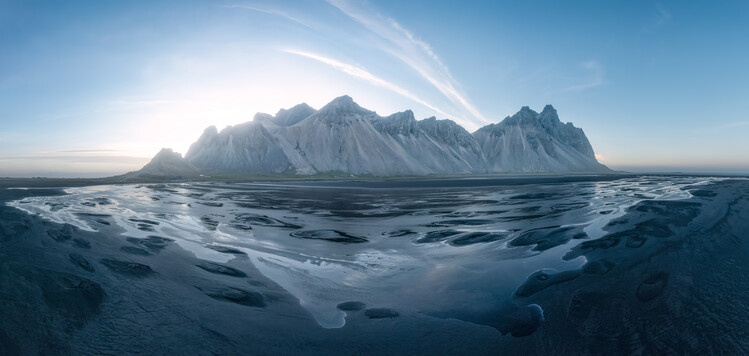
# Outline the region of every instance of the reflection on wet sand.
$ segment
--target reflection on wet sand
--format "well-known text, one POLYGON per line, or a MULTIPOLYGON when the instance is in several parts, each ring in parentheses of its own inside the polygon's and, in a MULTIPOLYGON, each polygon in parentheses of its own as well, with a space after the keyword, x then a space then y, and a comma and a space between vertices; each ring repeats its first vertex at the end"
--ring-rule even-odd
MULTIPOLYGON (((588 286, 602 279, 618 278, 621 283, 634 283, 629 294, 640 303, 656 303, 686 276, 662 265, 642 270, 639 264, 668 249, 686 243, 685 236, 701 229, 707 236, 729 212, 704 208, 705 204, 727 205, 729 189, 715 188, 738 182, 707 178, 661 177, 630 177, 597 181, 547 180, 525 184, 483 184, 445 179, 440 186, 429 180, 420 187, 413 182, 259 184, 202 183, 106 186, 67 189, 65 195, 23 197, 6 204, 52 222, 45 232, 51 243, 72 248, 65 258, 81 274, 111 271, 115 280, 128 278, 142 284, 155 279, 170 279, 221 307, 230 305, 271 310, 293 297, 321 328, 342 328, 368 320, 430 320, 434 323, 466 322, 518 337, 532 336, 510 344, 510 350, 556 350, 533 345, 532 340, 574 325, 579 335, 620 335, 612 320, 627 326, 626 332, 648 333, 647 328, 632 321, 634 312, 628 299, 601 300, 611 292, 588 286), (175 247, 192 254, 193 261, 178 269, 165 262, 175 254, 175 247), (96 237, 105 234, 121 244, 102 250, 96 237), (618 307, 611 320, 600 318, 618 307)), ((575 343, 560 340, 561 349, 574 350, 575 343)), ((3 231, 20 227, 4 224, 3 231)), ((590 350, 607 352, 606 347, 590 350)))

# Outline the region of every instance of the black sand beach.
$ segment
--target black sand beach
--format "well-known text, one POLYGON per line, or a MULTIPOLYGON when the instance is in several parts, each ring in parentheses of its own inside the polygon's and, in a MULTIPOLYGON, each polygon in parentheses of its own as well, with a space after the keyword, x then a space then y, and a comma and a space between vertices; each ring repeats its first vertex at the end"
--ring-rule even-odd
POLYGON ((122 186, 118 194, 107 195, 109 185, 86 191, 94 199, 66 196, 59 181, 40 186, 25 180, 4 181, 0 194, 0 346, 3 354, 290 354, 643 354, 748 353, 749 325, 747 262, 749 222, 749 181, 741 179, 713 180, 695 185, 682 182, 679 189, 692 196, 685 199, 658 199, 647 187, 672 176, 584 182, 548 181, 523 184, 456 187, 405 188, 355 187, 179 185, 122 186), (636 202, 617 216, 611 193, 636 202), (38 204, 48 215, 31 215, 13 206, 38 204), (197 227, 183 230, 177 216, 192 216, 197 227), (610 214, 599 237, 589 225, 610 214), (50 221, 65 215, 86 225, 50 221), (213 240, 187 240, 190 231, 213 240), (334 325, 336 313, 343 313, 346 323, 334 325), (143 198, 124 196, 121 192, 144 192, 143 198), (167 210, 137 211, 150 206, 167 210), (135 212, 117 217, 112 211, 135 212))

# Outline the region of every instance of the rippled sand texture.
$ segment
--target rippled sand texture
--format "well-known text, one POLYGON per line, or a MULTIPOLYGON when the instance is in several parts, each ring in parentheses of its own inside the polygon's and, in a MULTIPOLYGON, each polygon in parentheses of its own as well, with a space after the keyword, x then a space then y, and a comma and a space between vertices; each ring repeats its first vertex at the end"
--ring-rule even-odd
POLYGON ((742 305, 749 286, 743 277, 749 181, 677 177, 638 177, 593 180, 546 179, 542 181, 462 180, 240 184, 213 183, 105 186, 60 189, 3 190, 6 206, 0 207, 0 300, 0 348, 33 353, 57 350, 74 353, 196 350, 203 353, 290 352, 301 353, 460 352, 495 353, 497 347, 514 352, 563 353, 664 353, 746 351, 747 311, 742 305))

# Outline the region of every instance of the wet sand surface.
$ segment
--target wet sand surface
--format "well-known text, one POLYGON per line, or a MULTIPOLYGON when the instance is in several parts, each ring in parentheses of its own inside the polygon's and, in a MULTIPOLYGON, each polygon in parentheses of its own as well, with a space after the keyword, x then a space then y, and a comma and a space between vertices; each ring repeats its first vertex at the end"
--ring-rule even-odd
POLYGON ((199 183, 66 187, 24 187, 22 180, 0 190, 0 349, 5 354, 116 354, 177 352, 195 354, 390 354, 394 353, 447 354, 626 354, 747 353, 749 325, 747 262, 749 222, 749 180, 696 177, 642 177, 589 179, 545 179, 541 181, 461 180, 390 182, 199 183))

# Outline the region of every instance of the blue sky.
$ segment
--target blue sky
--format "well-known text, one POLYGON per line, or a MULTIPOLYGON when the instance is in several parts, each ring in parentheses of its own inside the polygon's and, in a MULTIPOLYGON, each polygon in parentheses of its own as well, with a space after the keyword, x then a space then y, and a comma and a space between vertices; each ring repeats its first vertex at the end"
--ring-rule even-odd
POLYGON ((742 107, 749 102, 749 1, 644 1, 368 1, 337 0, 273 1, 47 1, 0 1, 0 176, 100 176, 138 169, 163 146, 184 152, 208 125, 223 127, 251 120, 255 112, 272 113, 304 101, 317 109, 339 95, 350 94, 359 104, 383 114, 412 109, 417 117, 452 118, 470 131, 513 114, 524 104, 539 111, 546 104, 554 105, 562 119, 584 129, 602 162, 616 169, 660 171, 749 172, 749 112, 742 107))

